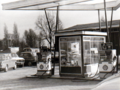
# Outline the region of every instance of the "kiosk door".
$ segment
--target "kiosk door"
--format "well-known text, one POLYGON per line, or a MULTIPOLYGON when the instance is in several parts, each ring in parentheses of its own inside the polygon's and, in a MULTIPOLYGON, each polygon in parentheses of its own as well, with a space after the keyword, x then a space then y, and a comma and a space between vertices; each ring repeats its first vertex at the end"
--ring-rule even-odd
POLYGON ((60 56, 60 75, 66 75, 64 74, 69 75, 71 75, 69 74, 74 75, 80 75, 82 73, 82 69, 81 54, 81 40, 80 36, 74 36, 70 37, 60 37, 59 41, 59 45, 60 47, 59 46, 60 56))
POLYGON ((84 50, 84 64, 87 65, 85 64, 90 64, 91 58, 90 59, 91 55, 90 48, 91 44, 89 39, 87 40, 83 40, 83 42, 84 48, 83 46, 84 50))
POLYGON ((105 37, 103 36, 83 36, 83 46, 84 50, 83 48, 84 56, 84 67, 86 68, 85 73, 85 74, 87 77, 91 77, 95 75, 95 74, 99 72, 99 67, 98 67, 100 56, 99 58, 99 54, 98 51, 101 50, 101 43, 104 43, 105 41, 105 37))
POLYGON ((86 65, 87 64, 91 64, 98 63, 98 58, 99 60, 98 55, 98 51, 102 49, 101 44, 104 43, 105 43, 105 37, 103 36, 83 36, 83 41, 84 55, 84 64, 86 65), (97 61, 96 59, 97 57, 97 61))

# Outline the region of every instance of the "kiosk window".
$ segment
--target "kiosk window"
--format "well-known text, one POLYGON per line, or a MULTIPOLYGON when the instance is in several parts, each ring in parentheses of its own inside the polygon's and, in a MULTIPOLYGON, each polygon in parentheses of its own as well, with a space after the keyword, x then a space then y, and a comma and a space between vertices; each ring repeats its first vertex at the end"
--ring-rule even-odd
POLYGON ((101 43, 104 43, 105 41, 105 37, 103 36, 83 36, 83 40, 84 52, 84 64, 86 65, 87 64, 91 64, 98 63, 99 57, 98 51, 101 50, 101 43))
MULTIPOLYGON (((81 62, 81 41, 79 40, 81 40, 79 36, 74 36, 76 37, 61 37, 60 40, 60 44, 59 42, 60 46, 60 61, 61 65, 60 63, 61 67, 61 72, 65 70, 68 68, 68 67, 73 69, 75 67, 79 68, 79 71, 78 69, 79 72, 75 71, 77 72, 72 72, 75 73, 80 73, 80 69, 81 65, 82 65, 81 62), (64 70, 63 70, 62 68, 64 68, 64 70)), ((71 73, 71 72, 68 71, 70 70, 67 70, 68 73, 71 73)))

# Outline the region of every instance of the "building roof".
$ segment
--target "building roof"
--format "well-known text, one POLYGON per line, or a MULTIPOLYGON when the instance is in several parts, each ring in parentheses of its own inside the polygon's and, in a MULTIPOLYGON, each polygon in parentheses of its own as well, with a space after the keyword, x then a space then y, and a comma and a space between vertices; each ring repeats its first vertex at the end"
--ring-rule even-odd
MULTIPOLYGON (((94 23, 82 24, 77 25, 64 29, 65 30, 98 30, 99 28, 99 22, 94 23)), ((112 22, 112 27, 119 27, 120 20, 115 20, 113 21, 112 22)), ((101 22, 101 29, 107 28, 106 27, 105 22, 101 22)), ((110 28, 110 21, 108 21, 108 28, 110 28)))
POLYGON ((98 32, 94 31, 72 31, 72 29, 69 33, 69 31, 62 30, 64 31, 60 31, 56 33, 55 32, 55 36, 64 36, 77 35, 83 35, 96 36, 96 35, 99 36, 107 36, 107 33, 106 32, 102 32, 96 31, 98 32))

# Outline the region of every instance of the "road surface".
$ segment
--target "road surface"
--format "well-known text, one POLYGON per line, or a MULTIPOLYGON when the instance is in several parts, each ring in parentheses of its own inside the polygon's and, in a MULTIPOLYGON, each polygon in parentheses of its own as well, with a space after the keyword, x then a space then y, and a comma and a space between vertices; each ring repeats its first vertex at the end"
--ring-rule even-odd
MULTIPOLYGON (((16 70, 12 70, 12 69, 7 72, 1 71, 0 72, 0 90, 91 90, 89 89, 100 82, 101 81, 75 81, 73 82, 72 80, 68 79, 52 79, 50 78, 42 79, 35 77, 29 77, 27 76, 34 75, 36 73, 37 69, 35 66, 31 66, 33 67, 27 67, 17 68, 16 70)), ((58 69, 59 68, 55 69, 58 70, 58 69)))

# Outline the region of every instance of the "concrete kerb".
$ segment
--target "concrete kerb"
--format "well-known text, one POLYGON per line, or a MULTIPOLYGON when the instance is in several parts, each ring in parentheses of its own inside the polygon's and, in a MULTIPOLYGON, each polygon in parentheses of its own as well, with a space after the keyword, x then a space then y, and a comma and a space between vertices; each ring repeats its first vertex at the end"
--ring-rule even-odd
MULTIPOLYGON (((98 79, 90 78, 85 78, 73 77, 63 77, 62 75, 62 77, 58 75, 54 75, 48 78, 49 79, 63 79, 75 81, 102 81, 102 79, 98 79)), ((34 75, 29 75, 25 77, 27 78, 39 78, 35 73, 34 75)))
POLYGON ((95 85, 94 89, 95 88, 99 86, 105 82, 107 82, 117 78, 120 77, 120 72, 118 72, 118 73, 111 76, 105 79, 96 85, 95 85))

